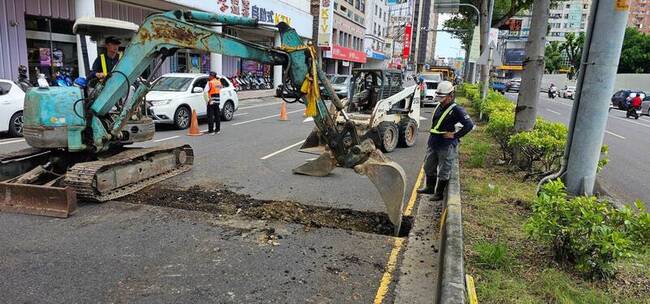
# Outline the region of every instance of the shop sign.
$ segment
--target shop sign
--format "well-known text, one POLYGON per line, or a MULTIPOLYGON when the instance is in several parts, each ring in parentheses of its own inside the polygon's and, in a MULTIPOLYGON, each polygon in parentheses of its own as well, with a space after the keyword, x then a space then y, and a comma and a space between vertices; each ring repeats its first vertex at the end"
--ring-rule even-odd
POLYGON ((336 45, 332 45, 329 51, 324 51, 324 57, 334 59, 349 61, 360 63, 366 63, 367 59, 366 58, 366 53, 343 47, 336 45))
POLYGON ((51 66, 51 56, 50 49, 48 48, 39 48, 39 60, 40 66, 51 66))
POLYGON ((412 33, 412 27, 410 23, 407 23, 405 27, 404 39, 403 40, 403 52, 402 54, 404 59, 408 58, 410 54, 411 39, 412 33))
POLYGON ((334 17, 334 6, 333 8, 334 0, 320 0, 319 14, 318 33, 318 47, 330 47, 332 44, 332 33, 334 17))
POLYGON ((376 60, 384 60, 388 57, 386 55, 380 52, 374 50, 370 48, 367 48, 366 50, 366 54, 367 58, 370 58, 376 60))
POLYGON ((305 12, 281 1, 277 0, 218 0, 214 1, 196 0, 168 0, 166 1, 187 7, 214 13, 247 17, 257 19, 261 22, 267 22, 276 24, 280 22, 284 22, 295 29, 301 37, 312 38, 312 27, 313 17, 309 12, 305 12))

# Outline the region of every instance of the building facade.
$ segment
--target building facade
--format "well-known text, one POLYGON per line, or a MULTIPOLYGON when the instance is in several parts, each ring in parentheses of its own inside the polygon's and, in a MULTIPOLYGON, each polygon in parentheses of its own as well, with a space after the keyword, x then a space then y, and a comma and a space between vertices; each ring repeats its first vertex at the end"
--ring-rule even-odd
MULTIPOLYGON (((337 74, 346 75, 351 74, 351 69, 360 67, 367 62, 367 57, 364 51, 365 28, 367 7, 366 0, 337 0, 332 3, 332 9, 333 13, 329 12, 327 18, 332 18, 331 23, 332 26, 327 29, 319 28, 319 39, 318 44, 321 50, 322 58, 322 66, 327 74, 337 74), (329 37, 327 43, 322 40, 324 33, 329 37)), ((326 3, 330 3, 331 0, 320 0, 321 8, 326 3)), ((322 8, 318 18, 322 20, 324 16, 322 8)))
POLYGON ((409 64, 408 69, 414 69, 417 71, 421 71, 425 64, 434 65, 437 22, 437 13, 434 7, 434 0, 415 0, 413 19, 413 37, 411 47, 411 58, 413 59, 409 64))
MULTIPOLYGON (((141 24, 149 14, 174 9, 196 9, 216 13, 256 18, 262 21, 275 23, 283 21, 294 27, 301 36, 307 40, 312 39, 312 25, 313 17, 310 13, 309 0, 228 0, 214 1, 192 0, 110 0, 53 0, 49 1, 29 0, 0 0, 0 7, 6 8, 6 13, 0 16, 0 28, 7 29, 0 31, 0 78, 16 80, 18 65, 27 65, 33 78, 36 73, 51 75, 62 68, 72 68, 74 76, 85 74, 78 39, 71 31, 75 19, 83 16, 111 18, 141 24)), ((214 71, 226 77, 247 73, 272 77, 275 85, 281 83, 282 72, 280 66, 273 67, 242 59, 194 50, 180 50, 172 57, 168 58, 161 68, 161 72, 203 72, 214 71)), ((255 43, 272 46, 280 46, 279 33, 272 29, 248 29, 223 27, 214 29, 255 43)), ((94 41, 88 39, 90 63, 95 60, 97 53, 102 52, 101 41, 98 46, 94 41)))
POLYGON ((563 42, 567 33, 578 33, 586 31, 587 21, 590 10, 591 0, 572 0, 570 1, 561 1, 552 3, 551 5, 549 20, 549 24, 550 30, 547 36, 547 42, 556 41, 563 42))
POLYGON ((386 37, 388 34, 388 25, 389 7, 386 0, 369 0, 366 2, 368 11, 366 15, 365 31, 364 50, 368 59, 364 66, 370 68, 386 68, 388 65, 388 57, 385 52, 386 44, 386 37))
POLYGON ((413 19, 415 0, 409 0, 389 6, 389 17, 388 32, 386 40, 386 47, 389 59, 389 67, 399 69, 406 68, 408 59, 411 54, 410 48, 413 37, 413 19), (404 56, 404 52, 406 52, 406 56, 404 56))
POLYGON ((633 27, 646 34, 650 34, 650 0, 630 0, 630 9, 628 19, 628 27, 633 27))

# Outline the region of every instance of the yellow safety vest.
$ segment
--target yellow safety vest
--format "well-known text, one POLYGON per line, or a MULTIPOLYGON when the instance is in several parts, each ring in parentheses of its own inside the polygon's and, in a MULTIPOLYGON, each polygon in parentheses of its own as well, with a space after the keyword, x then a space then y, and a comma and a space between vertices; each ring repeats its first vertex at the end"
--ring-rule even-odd
MULTIPOLYGON (((443 121, 446 117, 456 105, 455 103, 451 105, 442 113, 442 114, 438 120, 435 125, 430 131, 433 134, 440 134, 447 133, 444 131, 440 131, 438 130, 443 121)), ((440 102, 436 107, 433 112, 434 116, 440 106, 440 102)))
MULTIPOLYGON (((105 54, 103 52, 101 55, 100 53, 100 58, 102 70, 103 74, 106 75, 108 74, 106 60, 105 54)), ((120 60, 122 56, 122 52, 118 52, 118 57, 120 60)))

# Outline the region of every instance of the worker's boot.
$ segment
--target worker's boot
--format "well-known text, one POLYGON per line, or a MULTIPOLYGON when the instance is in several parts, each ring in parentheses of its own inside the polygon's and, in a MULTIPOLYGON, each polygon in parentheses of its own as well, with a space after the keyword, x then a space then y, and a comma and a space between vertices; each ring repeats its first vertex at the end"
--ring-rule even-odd
POLYGON ((435 189, 437 177, 435 176, 428 176, 427 174, 425 182, 425 187, 417 190, 417 193, 426 194, 433 194, 435 193, 435 189))
POLYGON ((430 200, 433 201, 439 201, 443 199, 444 197, 444 193, 447 187, 449 180, 438 180, 438 184, 434 195, 430 200))

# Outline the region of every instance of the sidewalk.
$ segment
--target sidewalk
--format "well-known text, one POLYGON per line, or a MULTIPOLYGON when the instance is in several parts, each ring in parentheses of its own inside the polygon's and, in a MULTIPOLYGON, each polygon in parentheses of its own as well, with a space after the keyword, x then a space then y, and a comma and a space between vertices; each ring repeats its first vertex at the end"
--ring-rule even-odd
POLYGON ((275 89, 270 89, 266 90, 255 90, 241 91, 237 92, 240 102, 241 100, 254 99, 259 99, 265 97, 271 97, 275 95, 275 89))

